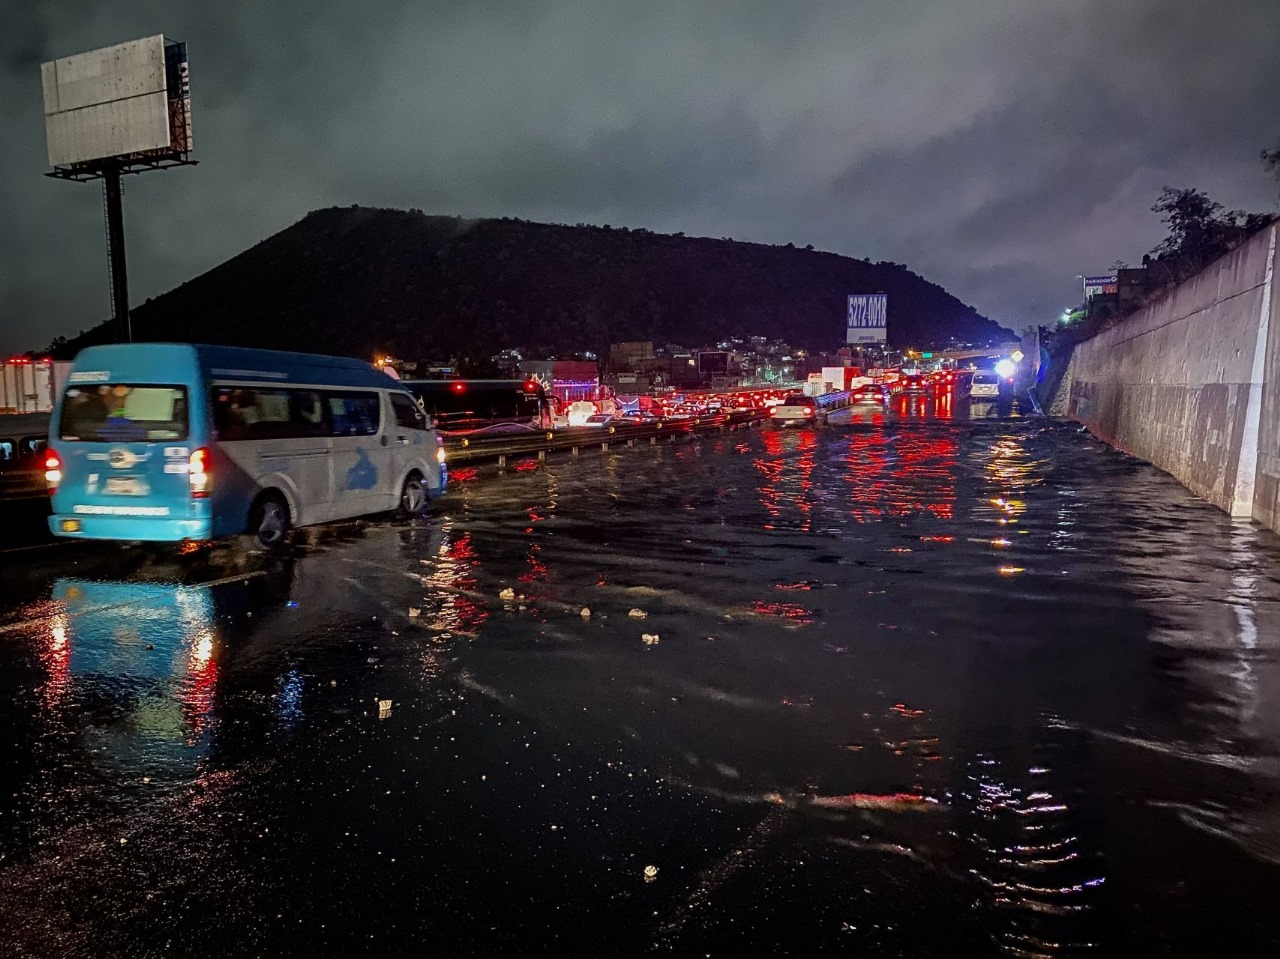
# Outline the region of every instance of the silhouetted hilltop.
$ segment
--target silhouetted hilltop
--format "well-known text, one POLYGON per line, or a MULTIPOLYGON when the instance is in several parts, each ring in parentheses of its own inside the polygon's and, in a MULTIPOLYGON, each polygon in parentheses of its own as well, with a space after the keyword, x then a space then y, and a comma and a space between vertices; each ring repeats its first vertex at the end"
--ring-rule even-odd
MULTIPOLYGON (((483 356, 517 345, 541 356, 593 349, 603 355, 611 341, 646 340, 697 347, 737 334, 777 337, 804 349, 830 348, 843 342, 846 294, 882 291, 888 293, 890 345, 939 344, 951 337, 976 343, 1006 337, 1006 332, 943 290, 898 264, 869 262, 811 250, 608 227, 550 225, 511 219, 467 220, 408 211, 351 207, 322 209, 204 274, 133 310, 134 339, 204 342, 365 356, 382 351, 410 359, 466 354, 483 356)), ((63 355, 112 338, 111 324, 102 324, 57 349, 63 355)))

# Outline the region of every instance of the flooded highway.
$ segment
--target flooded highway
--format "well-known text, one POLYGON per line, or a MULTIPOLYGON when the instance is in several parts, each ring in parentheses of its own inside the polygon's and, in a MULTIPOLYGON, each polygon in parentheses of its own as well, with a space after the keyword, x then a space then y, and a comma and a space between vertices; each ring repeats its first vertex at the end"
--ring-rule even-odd
POLYGON ((0 556, 0 953, 21 957, 467 955, 1201 956, 1228 943, 1246 955, 1274 955, 1280 942, 1280 674, 1277 670, 1280 539, 1199 502, 1167 475, 1096 442, 1075 425, 987 414, 964 409, 853 410, 820 429, 756 429, 655 447, 457 472, 449 493, 420 525, 368 522, 313 533, 282 559, 219 548, 183 556, 81 545, 0 556))

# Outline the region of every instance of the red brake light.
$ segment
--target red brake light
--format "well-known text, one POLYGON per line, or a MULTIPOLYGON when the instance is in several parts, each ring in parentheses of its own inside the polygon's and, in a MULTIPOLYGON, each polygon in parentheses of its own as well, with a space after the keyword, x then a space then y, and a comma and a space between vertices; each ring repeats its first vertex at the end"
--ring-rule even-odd
POLYGON ((209 451, 203 447, 195 450, 189 455, 188 472, 189 487, 192 498, 208 498, 209 478, 207 469, 209 464, 209 451))
POLYGON ((465 389, 465 384, 461 382, 456 382, 452 384, 452 390, 455 392, 463 392, 465 389))
POLYGON ((46 455, 44 463, 45 469, 45 478, 48 489, 50 493, 55 492, 61 481, 62 476, 60 459, 56 452, 49 450, 46 455))

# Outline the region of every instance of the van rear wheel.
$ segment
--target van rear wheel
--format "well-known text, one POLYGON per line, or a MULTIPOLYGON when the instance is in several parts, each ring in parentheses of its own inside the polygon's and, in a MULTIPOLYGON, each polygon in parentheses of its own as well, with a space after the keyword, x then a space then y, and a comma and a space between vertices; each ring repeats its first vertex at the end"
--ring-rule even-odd
POLYGON ((397 515, 403 519, 411 519, 420 516, 426 508, 428 498, 422 475, 416 471, 412 471, 406 478, 403 484, 397 508, 397 515))
POLYGON ((257 546, 270 550, 276 549, 282 546, 290 526, 289 508, 282 497, 274 493, 267 493, 260 496, 251 512, 248 533, 257 546))

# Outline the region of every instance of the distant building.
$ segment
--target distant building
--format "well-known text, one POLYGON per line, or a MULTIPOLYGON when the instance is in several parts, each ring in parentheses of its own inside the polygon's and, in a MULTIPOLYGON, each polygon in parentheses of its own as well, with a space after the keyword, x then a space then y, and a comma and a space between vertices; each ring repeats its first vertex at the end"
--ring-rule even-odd
POLYGON ((634 372, 640 370, 645 362, 654 358, 654 347, 652 341, 631 341, 611 344, 609 350, 609 362, 610 370, 614 372, 634 372))

